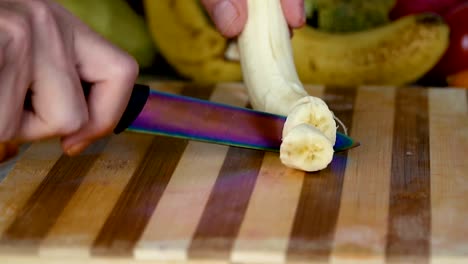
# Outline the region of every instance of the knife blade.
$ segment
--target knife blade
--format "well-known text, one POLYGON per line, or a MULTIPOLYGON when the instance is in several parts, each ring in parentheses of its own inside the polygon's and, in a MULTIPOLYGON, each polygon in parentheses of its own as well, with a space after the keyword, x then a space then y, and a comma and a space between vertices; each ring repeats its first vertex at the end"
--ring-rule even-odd
MULTIPOLYGON (((135 84, 129 101, 121 118, 114 130, 114 134, 119 134, 124 131, 167 136, 199 141, 275 152, 279 152, 282 139, 282 130, 287 117, 246 108, 233 106, 200 99, 153 90, 149 86, 141 84, 135 84)), ((361 144, 344 134, 338 132, 334 148, 335 152, 344 151, 358 146, 361 144)), ((28 92, 25 102, 25 109, 32 109, 31 93, 28 92)), ((90 90, 90 84, 83 82, 82 84, 85 96, 88 97, 90 90)))
MULTIPOLYGON (((242 107, 238 107, 195 98, 152 90, 146 85, 136 84, 124 115, 114 131, 117 135, 124 130, 134 132, 168 136, 213 143, 275 152, 279 151, 282 139, 282 131, 286 117, 279 115, 254 110, 242 107)), ((335 152, 343 151, 359 146, 359 142, 337 131, 337 138, 334 147, 335 152)))

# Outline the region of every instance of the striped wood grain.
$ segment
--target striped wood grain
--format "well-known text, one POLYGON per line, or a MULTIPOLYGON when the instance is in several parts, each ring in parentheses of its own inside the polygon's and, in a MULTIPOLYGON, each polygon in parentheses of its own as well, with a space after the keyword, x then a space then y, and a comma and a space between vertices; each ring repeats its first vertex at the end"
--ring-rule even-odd
POLYGON ((341 202, 341 206, 337 224, 332 256, 332 263, 341 263, 345 260, 350 260, 354 263, 384 263, 387 227, 391 157, 392 150, 394 110, 396 89, 392 87, 361 87, 357 95, 353 119, 360 120, 353 123, 351 136, 362 142, 361 146, 349 152, 341 202))
MULTIPOLYGON (((229 147, 220 145, 197 142, 190 142, 168 185, 165 193, 149 222, 147 227, 135 250, 135 256, 140 259, 154 259, 159 260, 182 261, 188 259, 188 251, 191 241, 218 175, 228 152, 229 147)), ((247 96, 238 84, 230 84, 216 87, 210 99, 216 102, 239 106, 245 106, 247 102, 247 96)))
POLYGON ((121 135, 112 137, 108 143, 108 147, 104 149, 70 201, 63 211, 53 227, 48 233, 47 236, 41 244, 40 251, 40 255, 45 257, 52 256, 67 256, 86 257, 90 255, 90 249, 99 231, 103 226, 105 220, 109 215, 117 200, 136 169, 142 160, 145 153, 153 138, 146 135, 138 135, 129 133, 125 133, 121 135))
MULTIPOLYGON (((338 217, 342 187, 347 160, 347 152, 342 153, 335 153, 332 161, 328 167, 320 172, 308 173, 305 176, 298 204, 294 222, 291 232, 287 255, 287 261, 311 261, 324 262, 329 260, 332 248, 336 222, 338 217)), ((323 97, 325 101, 337 117, 348 127, 352 127, 352 122, 353 108, 355 103, 356 89, 352 88, 342 88, 326 87, 323 97)))
MULTIPOLYGON (((31 145, 10 175, 0 185, 0 263, 138 263, 168 261, 198 263, 371 263, 393 263, 403 259, 409 263, 465 263, 468 259, 467 203, 468 168, 462 157, 466 156, 468 128, 466 91, 457 89, 426 90, 389 87, 363 87, 346 90, 307 86, 307 91, 325 99, 335 113, 350 129, 350 134, 362 143, 361 147, 336 155, 330 167, 318 173, 305 173, 282 166, 276 154, 182 140, 127 133, 104 141, 73 161, 63 156, 57 142, 45 142, 31 145), (49 195, 60 195, 61 200, 49 195)), ((151 85, 160 90, 188 95, 236 105, 245 105, 247 99, 244 87, 239 84, 219 84, 211 94, 212 86, 198 86, 181 82, 155 83, 151 85)))
MULTIPOLYGON (((292 227, 300 192, 304 178, 304 172, 293 170, 284 166, 279 159, 278 154, 267 153, 263 162, 251 200, 231 255, 232 262, 281 263, 286 260, 286 252, 289 240, 289 234, 292 227)), ((310 95, 321 97, 323 96, 324 87, 307 85, 305 87, 310 95)))
MULTIPOLYGON (((57 142, 43 141, 31 145, 25 152, 20 160, 16 163, 14 168, 10 174, 0 183, 0 234, 3 234, 10 226, 20 211, 25 205, 32 194, 46 177, 49 172, 60 157, 62 152, 60 146, 57 142)), ((8 246, 8 244, 0 244, 1 247, 8 246)), ((2 240, 4 235, 1 235, 2 240)))
POLYGON ((107 142, 106 138, 95 143, 81 155, 77 157, 72 158, 62 155, 50 169, 37 188, 30 196, 9 226, 3 232, 0 242, 1 246, 14 247, 15 251, 20 251, 24 254, 36 254, 39 245, 50 229, 55 225, 55 221, 78 188, 94 163, 107 142))
MULTIPOLYGON (((145 229, 151 216, 163 194, 167 185, 171 178, 177 165, 187 146, 188 140, 159 136, 155 136, 147 150, 142 161, 121 194, 118 201, 104 224, 93 244, 92 250, 92 254, 98 256, 119 256, 133 257, 133 250, 145 229), (140 217, 135 218, 136 214, 140 217)), ((212 92, 212 87, 208 86, 202 87, 184 86, 181 91, 182 95, 201 98, 207 100, 212 92)))

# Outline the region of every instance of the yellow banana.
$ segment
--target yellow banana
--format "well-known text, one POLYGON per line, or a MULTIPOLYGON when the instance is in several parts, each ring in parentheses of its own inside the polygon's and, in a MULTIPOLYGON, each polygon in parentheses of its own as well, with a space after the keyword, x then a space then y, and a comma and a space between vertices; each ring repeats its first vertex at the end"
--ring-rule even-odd
POLYGON ((241 80, 242 75, 239 63, 224 59, 224 54, 227 48, 228 40, 221 35, 211 24, 197 0, 188 1, 186 0, 145 0, 144 2, 147 19, 153 38, 158 48, 170 65, 171 65, 182 75, 190 79, 201 82, 236 81, 241 80))
POLYGON ((303 82, 342 86, 351 86, 371 84, 382 85, 402 85, 415 81, 431 69, 437 62, 446 50, 449 40, 449 27, 438 17, 431 14, 419 14, 405 17, 391 23, 365 31, 343 34, 336 34, 321 32, 308 27, 304 27, 296 32, 292 41, 295 61, 299 75, 303 82))

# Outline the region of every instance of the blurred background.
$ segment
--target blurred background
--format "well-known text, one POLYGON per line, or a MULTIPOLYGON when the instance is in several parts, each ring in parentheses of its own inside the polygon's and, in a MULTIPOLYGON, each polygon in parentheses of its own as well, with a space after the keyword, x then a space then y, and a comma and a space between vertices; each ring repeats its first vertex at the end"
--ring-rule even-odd
MULTIPOLYGON (((303 82, 327 85, 357 85, 361 84, 382 85, 407 85, 444 87, 449 86, 468 87, 468 0, 306 0, 307 26, 294 32, 292 43, 298 73, 303 82), (411 16, 416 17, 398 26, 398 21, 411 16)), ((140 64, 142 78, 146 75, 163 79, 179 79, 200 82, 222 82, 242 80, 235 40, 223 38, 216 30, 198 0, 56 0, 102 35, 134 56, 140 64)))

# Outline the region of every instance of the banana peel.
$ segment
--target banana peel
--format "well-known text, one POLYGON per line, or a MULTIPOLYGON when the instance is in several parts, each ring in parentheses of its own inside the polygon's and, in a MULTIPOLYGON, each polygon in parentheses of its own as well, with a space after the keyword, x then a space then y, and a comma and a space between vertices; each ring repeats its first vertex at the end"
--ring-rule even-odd
MULTIPOLYGON (((404 85, 415 81, 431 69, 447 49, 449 40, 449 29, 442 19, 430 14, 416 14, 369 29, 356 32, 339 33, 323 32, 308 25, 295 31, 292 40, 293 55, 298 75, 302 82, 309 83, 350 87, 358 85, 404 85)), ((219 82, 242 81, 242 74, 239 61, 227 58, 226 53, 232 41, 223 37, 212 24, 198 0, 144 0, 145 11, 152 36, 161 53, 167 60, 181 75, 198 82, 219 82)))
POLYGON ((147 67, 151 65, 158 51, 153 41, 144 18, 136 13, 124 0, 54 0, 76 16, 91 28, 108 40, 134 57, 141 67, 147 67))

